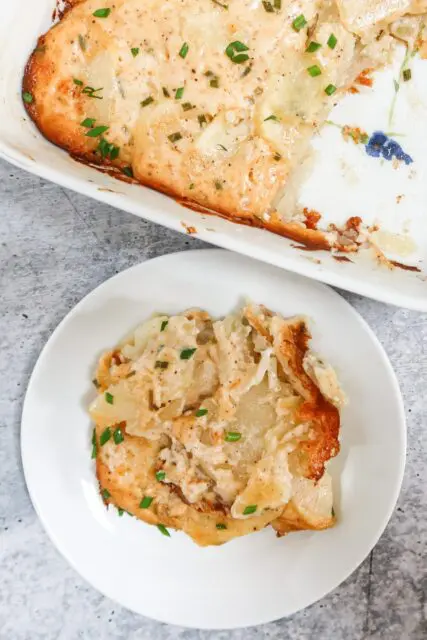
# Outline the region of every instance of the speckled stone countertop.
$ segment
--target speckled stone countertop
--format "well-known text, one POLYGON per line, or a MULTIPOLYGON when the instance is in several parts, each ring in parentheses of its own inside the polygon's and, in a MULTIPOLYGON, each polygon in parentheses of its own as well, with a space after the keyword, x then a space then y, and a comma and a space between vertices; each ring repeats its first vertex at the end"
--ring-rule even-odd
POLYGON ((169 252, 205 246, 200 241, 165 229, 58 187, 0 162, 0 280, 1 284, 0 329, 1 354, 0 403, 0 640, 254 640, 260 638, 291 640, 426 640, 427 633, 427 315, 387 306, 355 295, 344 294, 369 323, 385 346, 399 379, 405 401, 409 435, 406 473, 397 509, 381 539, 369 557, 349 579, 323 600, 290 618, 263 626, 239 631, 207 632, 192 631, 157 623, 129 612, 99 594, 71 569, 49 541, 31 505, 23 477, 19 445, 20 421, 23 399, 29 376, 42 347, 57 324, 83 296, 115 273, 139 262, 169 252))

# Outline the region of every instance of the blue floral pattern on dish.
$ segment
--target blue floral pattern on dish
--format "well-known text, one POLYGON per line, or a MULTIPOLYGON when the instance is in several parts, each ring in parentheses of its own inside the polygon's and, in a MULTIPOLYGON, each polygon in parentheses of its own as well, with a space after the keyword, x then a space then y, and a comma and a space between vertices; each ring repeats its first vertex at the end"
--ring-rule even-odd
POLYGON ((372 157, 381 157, 389 161, 395 158, 402 161, 407 165, 411 164, 414 160, 409 155, 405 153, 400 145, 394 140, 381 131, 375 131, 371 136, 368 142, 365 146, 366 153, 372 157))

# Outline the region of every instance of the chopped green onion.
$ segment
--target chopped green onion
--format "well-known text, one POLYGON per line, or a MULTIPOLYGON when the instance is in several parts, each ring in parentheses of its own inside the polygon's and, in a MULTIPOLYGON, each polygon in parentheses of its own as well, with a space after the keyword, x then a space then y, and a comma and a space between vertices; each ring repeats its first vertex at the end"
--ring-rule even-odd
POLYGON ((312 53, 318 50, 322 45, 319 43, 315 41, 311 41, 307 47, 305 52, 312 53))
POLYGON ((227 526, 225 524, 221 523, 217 523, 216 525, 216 529, 219 530, 226 530, 227 528, 227 526))
POLYGON ((252 68, 252 66, 250 63, 244 70, 241 76, 243 78, 247 76, 250 72, 252 68))
POLYGON ((162 524, 158 524, 157 527, 162 534, 168 537, 170 537, 170 534, 167 528, 162 524))
POLYGON ((190 183, 189 188, 190 190, 194 189, 195 185, 194 183, 190 183))
POLYGON ((280 10, 281 8, 281 0, 274 0, 274 7, 276 10, 280 10))
POLYGON ((184 91, 184 87, 180 87, 176 90, 175 95, 175 99, 181 99, 183 95, 184 91))
POLYGON ((27 104, 31 104, 34 100, 33 96, 30 92, 26 91, 22 94, 23 101, 27 104))
POLYGON ((83 86, 83 82, 80 80, 76 78, 73 78, 73 81, 75 85, 79 86, 83 86))
POLYGON ((273 158, 275 161, 279 161, 282 157, 281 154, 280 154, 276 152, 273 156, 273 158))
POLYGON ((292 23, 292 26, 295 31, 299 31, 304 27, 307 25, 307 21, 304 15, 300 13, 300 15, 296 17, 292 23))
POLYGON ((186 348, 188 349, 183 349, 180 354, 180 359, 183 360, 187 360, 191 358, 195 352, 196 352, 197 348, 186 348))
POLYGON ((197 416, 195 417, 200 417, 205 416, 208 412, 208 410, 206 409, 200 408, 202 409, 197 410, 195 415, 197 416))
POLYGON ((188 43, 184 42, 179 52, 179 56, 184 59, 185 59, 187 55, 189 50, 189 46, 188 43))
POLYGON ((250 515, 254 513, 257 509, 257 505, 250 505, 246 506, 243 512, 243 515, 250 515))
POLYGON ((241 433, 239 432, 227 432, 225 436, 225 441, 230 442, 235 442, 241 439, 241 433))
POLYGON ((117 507, 117 509, 119 517, 122 517, 125 511, 125 510, 119 507, 117 507))
POLYGON ((264 8, 266 12, 270 13, 274 13, 274 9, 272 3, 267 0, 263 0, 262 3, 264 8))
POLYGON ((109 8, 102 8, 97 10, 93 13, 94 18, 95 17, 104 18, 108 17, 111 12, 111 9, 109 8))
POLYGON ((173 143, 179 141, 181 138, 182 140, 182 134, 178 132, 176 132, 168 136, 168 139, 173 143))
POLYGON ((332 507, 331 512, 332 517, 335 517, 335 512, 334 507, 332 507))
POLYGON ((193 109, 194 107, 195 106, 188 102, 184 102, 186 103, 182 103, 182 107, 184 111, 187 111, 193 109))
POLYGON ((102 446, 107 443, 110 439, 112 434, 111 432, 111 428, 109 427, 107 427, 102 433, 100 437, 100 445, 102 446))
POLYGON ((159 360, 155 362, 155 368, 158 369, 167 369, 169 365, 169 362, 167 361, 159 361, 159 360))
POLYGON ((250 49, 243 43, 239 41, 234 41, 228 45, 225 50, 225 54, 229 57, 231 61, 237 64, 241 64, 250 58, 247 54, 240 53, 250 49), (236 51, 238 53, 236 56, 236 51))
POLYGON ((163 471, 157 471, 155 475, 157 481, 159 481, 159 482, 164 480, 166 476, 166 473, 163 471))
POLYGON ((329 84, 325 89, 325 93, 329 96, 330 96, 335 93, 336 89, 337 90, 336 86, 329 84))
POLYGON ((210 87, 215 88, 219 88, 219 77, 217 76, 213 76, 210 81, 209 83, 210 87))
POLYGON ((103 99, 102 96, 95 95, 95 94, 103 89, 103 87, 96 89, 93 88, 93 87, 87 86, 82 90, 82 93, 88 95, 88 97, 95 99, 103 99))
POLYGON ((268 121, 271 120, 276 121, 280 120, 273 114, 268 117, 264 119, 264 121, 268 121))
POLYGON ((170 94, 166 87, 162 87, 162 91, 164 96, 165 97, 169 98, 170 96, 170 94))
POLYGON ((130 178, 133 178, 133 171, 131 167, 129 166, 127 167, 123 167, 121 170, 123 174, 130 178))
POLYGON ((207 123, 207 121, 206 116, 203 114, 199 115, 198 116, 198 120, 201 127, 204 126, 202 125, 207 123))
POLYGON ((112 404, 113 404, 114 400, 114 396, 111 393, 107 392, 105 394, 105 399, 107 403, 112 404))
POLYGON ((103 489, 101 492, 101 494, 104 500, 106 500, 110 498, 111 497, 111 493, 106 489, 103 489))
POLYGON ((321 70, 318 65, 313 65, 309 67, 308 66, 307 71, 311 77, 315 77, 321 75, 321 70))
POLYGON ((96 431, 94 427, 92 437, 92 449, 91 458, 94 459, 96 458, 97 454, 97 450, 96 431))
POLYGON ((86 118, 80 123, 82 127, 91 128, 94 126, 95 120, 94 118, 86 118))
POLYGON ((334 49, 335 48, 337 43, 337 39, 335 35, 333 34, 331 34, 328 39, 327 42, 327 44, 330 49, 334 49))
POLYGON ((81 34, 79 34, 78 37, 79 46, 83 52, 86 51, 86 41, 85 37, 81 34))
POLYGON ((135 48, 131 48, 131 53, 133 57, 136 57, 139 53, 140 50, 139 47, 133 47, 135 48))
POLYGON ((92 381, 92 382, 97 389, 98 387, 99 389, 100 385, 97 379, 95 377, 92 381))
POLYGON ((403 79, 405 82, 410 80, 412 76, 411 69, 405 69, 402 74, 403 78, 403 79))
POLYGON ((229 6, 220 2, 217 0, 212 0, 214 4, 215 4, 221 7, 226 10, 228 10, 229 6))
POLYGON ((113 439, 116 445, 117 445, 123 442, 124 440, 124 436, 123 431, 119 428, 118 427, 115 431, 114 430, 113 439))
POLYGON ((144 509, 146 509, 150 507, 150 506, 153 501, 153 497, 145 496, 144 497, 139 504, 139 508, 144 509))
POLYGON ((111 160, 115 160, 119 155, 120 149, 112 143, 109 143, 106 139, 102 137, 99 142, 98 146, 96 150, 98 152, 101 154, 102 158, 106 158, 110 157, 111 160))
POLYGON ((223 145, 222 144, 218 144, 217 147, 217 148, 226 152, 229 150, 223 145))
POLYGON ((164 320, 163 322, 162 320, 160 331, 163 332, 167 326, 169 321, 168 320, 164 320))
POLYGON ((223 184, 220 180, 216 180, 214 183, 216 189, 218 190, 222 190, 223 188, 223 184))
POLYGON ((146 107, 147 106, 153 102, 154 102, 154 98, 151 96, 148 97, 140 103, 142 107, 146 107))
POLYGON ((93 128, 88 131, 85 135, 88 137, 97 137, 106 132, 109 128, 110 127, 101 125, 93 128))

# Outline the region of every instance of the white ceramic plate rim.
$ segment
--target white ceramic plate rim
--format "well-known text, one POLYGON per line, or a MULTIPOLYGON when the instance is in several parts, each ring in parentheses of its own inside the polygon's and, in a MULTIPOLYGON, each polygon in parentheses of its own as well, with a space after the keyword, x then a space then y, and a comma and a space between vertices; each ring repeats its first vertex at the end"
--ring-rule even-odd
MULTIPOLYGON (((163 255, 135 266, 119 273, 102 283, 83 298, 65 317, 59 324, 42 350, 30 378, 22 413, 21 440, 21 451, 24 474, 30 496, 36 512, 46 532, 54 545, 75 571, 105 596, 117 602, 124 607, 144 616, 151 617, 149 612, 143 612, 131 606, 116 593, 113 593, 96 580, 86 576, 85 572, 67 552, 66 543, 57 537, 44 513, 42 505, 33 487, 31 461, 32 453, 26 446, 26 430, 30 428, 31 418, 26 415, 27 398, 31 395, 32 389, 43 361, 47 357, 50 344, 85 303, 94 292, 107 287, 110 282, 122 278, 125 274, 139 269, 149 262, 158 263, 182 255, 182 252, 163 255)), ((363 327, 377 348, 388 375, 398 407, 398 415, 396 420, 400 425, 400 454, 398 467, 395 468, 394 483, 388 499, 388 506, 381 521, 377 526, 377 533, 371 537, 369 547, 360 552, 351 569, 344 572, 339 582, 332 586, 327 586, 306 601, 304 605, 284 614, 289 616, 321 599, 349 577, 365 559, 380 538, 391 516, 398 498, 403 478, 406 452, 406 429, 403 403, 397 379, 385 352, 380 342, 364 319, 337 293, 320 283, 312 281, 312 285, 328 294, 334 296, 347 306, 348 310, 363 327)), ((211 624, 205 626, 201 624, 193 625, 186 620, 156 615, 155 619, 160 622, 201 629, 240 628, 267 623, 284 616, 280 615, 273 619, 249 611, 247 623, 216 627, 211 624)), ((199 250, 183 252, 187 255, 205 253, 220 255, 229 253, 216 249, 211 250, 199 250)))

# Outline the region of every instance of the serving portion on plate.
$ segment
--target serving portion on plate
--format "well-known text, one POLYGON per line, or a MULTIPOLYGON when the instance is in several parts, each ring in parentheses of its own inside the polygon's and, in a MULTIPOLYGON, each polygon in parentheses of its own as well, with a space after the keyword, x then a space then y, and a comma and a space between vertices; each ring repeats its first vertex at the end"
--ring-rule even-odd
POLYGON ((165 525, 184 530, 200 545, 219 544, 272 525, 279 535, 303 529, 324 529, 334 525, 332 481, 324 465, 339 452, 339 409, 344 403, 344 397, 333 369, 309 349, 310 334, 305 319, 300 317, 286 319, 258 305, 251 304, 215 322, 207 312, 195 308, 179 315, 154 317, 138 327, 129 339, 101 357, 95 379, 98 395, 91 405, 90 414, 96 425, 93 435, 93 450, 101 495, 106 502, 160 528, 168 536, 165 525))
MULTIPOLYGON (((61 20, 39 40, 26 68, 23 85, 23 99, 28 112, 44 136, 80 160, 102 168, 123 179, 134 180, 162 191, 196 210, 213 212, 241 222, 266 228, 317 248, 356 252, 378 230, 375 225, 364 224, 363 215, 350 217, 341 225, 323 225, 321 212, 297 205, 300 183, 310 172, 312 155, 311 138, 320 130, 334 105, 349 91, 372 85, 372 72, 390 62, 397 46, 406 45, 408 54, 402 67, 403 80, 410 79, 410 55, 424 52, 425 27, 421 13, 427 10, 426 1, 346 0, 282 0, 272 1, 232 0, 227 4, 210 0, 200 2, 167 0, 161 6, 153 0, 69 0, 61 20)), ((362 142, 372 156, 381 156, 404 166, 413 161, 397 141, 380 132, 368 133, 347 125, 342 131, 357 144, 362 142)))
POLYGON ((345 300, 323 285, 232 253, 214 250, 168 255, 131 268, 102 284, 73 309, 49 340, 33 372, 25 400, 22 421, 22 456, 26 480, 36 511, 55 545, 79 573, 100 591, 130 609, 165 622, 199 628, 230 628, 263 623, 299 611, 335 588, 363 561, 387 524, 399 492, 405 459, 405 428, 402 402, 394 373, 376 337, 345 300), (350 402, 337 411, 342 401, 334 370, 350 402), (88 408, 97 425, 94 441, 88 408), (308 342, 306 320, 309 316, 312 341, 308 342), (89 383, 96 369, 96 389, 89 383), (266 306, 243 303, 248 298, 266 306), (275 534, 293 531, 283 539, 275 534))

